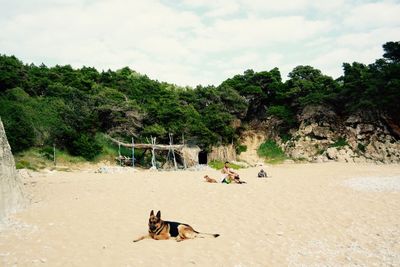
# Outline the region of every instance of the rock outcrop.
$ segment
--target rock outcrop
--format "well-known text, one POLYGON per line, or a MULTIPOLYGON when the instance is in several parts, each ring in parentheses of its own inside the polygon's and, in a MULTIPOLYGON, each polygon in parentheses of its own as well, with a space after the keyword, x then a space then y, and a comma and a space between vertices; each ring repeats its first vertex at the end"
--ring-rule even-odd
POLYGON ((224 146, 212 147, 212 149, 208 156, 208 161, 218 160, 227 161, 236 161, 236 156, 237 158, 235 146, 231 145, 228 145, 224 146))
POLYGON ((354 114, 350 116, 344 117, 338 115, 328 106, 307 106, 298 117, 299 127, 290 131, 292 137, 289 141, 284 142, 278 137, 275 139, 285 151, 287 155, 295 159, 300 159, 312 162, 323 162, 332 160, 342 162, 369 162, 400 163, 400 140, 393 133, 398 128, 392 129, 394 124, 388 124, 387 120, 384 116, 370 112, 354 114))
POLYGON ((260 133, 259 131, 254 131, 248 130, 250 131, 243 132, 241 136, 241 141, 240 143, 245 146, 246 146, 246 151, 242 152, 238 155, 238 159, 243 162, 245 162, 249 165, 251 166, 255 166, 259 165, 264 162, 264 159, 260 158, 257 153, 257 151, 261 144, 267 139, 265 135, 260 133))
POLYGON ((23 200, 22 185, 19 177, 16 171, 14 159, 5 132, 1 119, 0 120, 0 223, 5 219, 7 215, 16 211, 23 206, 23 200))

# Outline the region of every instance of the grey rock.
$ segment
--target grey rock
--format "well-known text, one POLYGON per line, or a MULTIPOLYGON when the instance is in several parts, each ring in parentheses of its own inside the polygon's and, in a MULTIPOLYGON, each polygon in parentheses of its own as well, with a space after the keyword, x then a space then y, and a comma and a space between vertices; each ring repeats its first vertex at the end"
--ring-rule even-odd
POLYGON ((4 127, 0 118, 0 223, 5 220, 6 216, 18 210, 22 207, 24 203, 23 199, 22 184, 21 180, 16 171, 14 158, 11 152, 11 148, 8 142, 4 128, 4 127))

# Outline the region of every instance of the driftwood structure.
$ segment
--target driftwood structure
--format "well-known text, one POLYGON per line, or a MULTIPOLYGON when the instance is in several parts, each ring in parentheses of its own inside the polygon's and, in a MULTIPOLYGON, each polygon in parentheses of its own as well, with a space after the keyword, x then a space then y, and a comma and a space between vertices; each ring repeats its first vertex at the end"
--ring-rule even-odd
POLYGON ((157 169, 155 155, 157 150, 163 151, 167 151, 167 160, 172 161, 171 168, 178 169, 177 156, 182 160, 181 164, 183 168, 191 167, 198 164, 198 155, 201 150, 198 146, 188 146, 184 144, 173 144, 172 135, 170 135, 170 145, 156 144, 156 138, 151 137, 151 143, 146 144, 144 143, 127 143, 122 142, 114 138, 108 136, 108 138, 120 147, 132 148, 132 157, 130 158, 124 157, 119 154, 119 160, 122 165, 129 165, 134 166, 134 149, 138 149, 151 150, 152 156, 152 168, 157 169))
POLYGON ((125 143, 111 137, 108 138, 118 145, 119 145, 130 148, 134 147, 136 149, 151 149, 153 148, 157 150, 163 150, 168 151, 170 148, 171 147, 175 150, 181 150, 185 145, 179 144, 181 145, 170 145, 152 144, 147 144, 133 143, 135 144, 125 143))

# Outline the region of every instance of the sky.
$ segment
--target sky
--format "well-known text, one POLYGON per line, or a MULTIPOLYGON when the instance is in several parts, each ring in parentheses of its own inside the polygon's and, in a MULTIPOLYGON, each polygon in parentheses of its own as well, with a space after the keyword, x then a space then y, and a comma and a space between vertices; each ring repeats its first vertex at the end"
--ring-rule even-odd
POLYGON ((92 66, 100 70, 116 70, 126 66, 151 78, 176 84, 181 86, 218 85, 225 80, 248 69, 263 71, 278 67, 284 80, 292 69, 299 65, 310 65, 335 78, 342 75, 342 63, 355 61, 368 64, 383 55, 382 45, 388 41, 400 41, 400 0, 369 1, 353 0, 204 0, 16 0, 0 0, 0 54, 14 55, 25 63, 44 64, 48 66, 69 64, 74 67, 92 66))

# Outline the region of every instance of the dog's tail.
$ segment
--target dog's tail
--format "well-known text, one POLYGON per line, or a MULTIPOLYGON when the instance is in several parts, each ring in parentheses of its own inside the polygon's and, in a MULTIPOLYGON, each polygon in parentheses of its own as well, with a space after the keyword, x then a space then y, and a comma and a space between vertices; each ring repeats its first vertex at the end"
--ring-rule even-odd
POLYGON ((216 238, 221 235, 219 234, 203 233, 195 231, 195 232, 197 235, 197 237, 203 238, 208 237, 212 237, 216 238))

